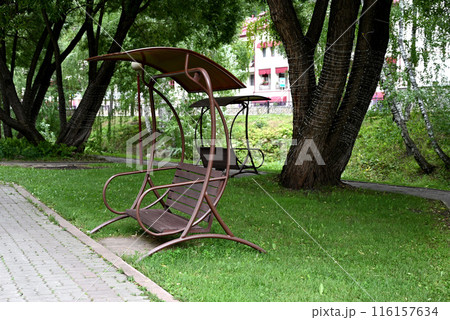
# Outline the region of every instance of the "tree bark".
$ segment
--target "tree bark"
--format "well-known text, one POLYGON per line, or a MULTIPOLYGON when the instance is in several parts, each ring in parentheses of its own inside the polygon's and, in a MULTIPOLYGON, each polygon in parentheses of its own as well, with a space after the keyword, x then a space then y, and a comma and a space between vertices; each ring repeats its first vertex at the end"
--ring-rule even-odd
MULTIPOLYGON (((55 59, 56 71, 56 77, 58 97, 60 127, 60 131, 64 130, 67 123, 66 106, 64 90, 63 82, 62 69, 62 64, 60 50, 57 40, 52 30, 51 25, 46 12, 45 9, 42 9, 42 15, 44 19, 51 42, 53 46, 53 50, 55 59)), ((65 17, 61 20, 65 21, 65 17)))
MULTIPOLYGON (((6 117, 11 117, 10 105, 6 95, 2 91, 2 99, 3 109, 6 117)), ((1 121, 3 124, 3 134, 5 138, 12 138, 12 132, 11 127, 6 124, 5 122, 1 121)), ((0 118, 1 120, 1 116, 0 118)))
MULTIPOLYGON (((385 71, 383 71, 383 75, 380 81, 381 86, 386 95, 390 99, 387 102, 393 116, 394 122, 396 123, 400 130, 401 135, 409 155, 413 155, 415 160, 421 169, 424 173, 428 174, 432 173, 435 167, 428 162, 423 156, 419 149, 412 138, 410 136, 405 117, 402 113, 401 108, 397 103, 394 96, 390 90, 390 86, 386 83, 389 78, 389 74, 386 75, 385 71)), ((384 70, 388 69, 388 65, 385 65, 384 70)))
POLYGON ((25 110, 23 110, 21 102, 17 94, 10 71, 9 71, 5 62, 6 58, 3 54, 2 50, 0 50, 0 86, 3 94, 8 100, 17 118, 15 119, 9 116, 4 110, 0 109, 0 119, 7 125, 17 130, 28 140, 33 144, 37 144, 45 139, 43 137, 34 126, 30 126, 27 120, 25 110))
MULTIPOLYGON (((11 79, 13 79, 14 75, 16 55, 15 50, 16 52, 18 37, 17 31, 14 36, 13 43, 13 48, 11 60, 11 69, 10 71, 11 79)), ((11 109, 9 101, 6 94, 6 91, 1 88, 1 90, 3 109, 6 115, 9 117, 11 116, 11 109)), ((3 122, 3 130, 5 138, 12 138, 12 131, 10 126, 3 122)), ((3 64, 4 62, 6 65, 6 42, 2 39, 0 49, 1 53, 4 58, 3 64)))
POLYGON ((289 71, 294 112, 293 123, 293 143, 288 153, 287 159, 280 176, 282 185, 294 189, 304 188, 311 189, 326 185, 335 185, 340 183, 340 177, 349 160, 354 143, 376 87, 383 63, 389 37, 389 18, 392 0, 369 0, 365 1, 358 21, 358 16, 361 6, 359 1, 341 0, 331 0, 326 49, 323 59, 323 65, 319 80, 316 85, 314 70, 314 52, 318 44, 310 39, 318 39, 323 26, 328 1, 317 1, 313 15, 308 31, 309 37, 304 37, 291 0, 268 0, 272 19, 286 49, 289 65, 289 71), (355 31, 358 24, 358 32, 356 46, 354 50, 355 31), (305 147, 309 142, 310 149, 305 157, 305 147), (317 20, 317 16, 324 19, 317 20))

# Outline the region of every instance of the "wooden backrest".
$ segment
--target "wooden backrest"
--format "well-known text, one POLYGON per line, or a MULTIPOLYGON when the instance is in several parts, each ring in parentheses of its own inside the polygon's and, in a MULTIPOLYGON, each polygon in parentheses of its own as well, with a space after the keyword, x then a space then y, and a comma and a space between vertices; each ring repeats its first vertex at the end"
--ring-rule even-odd
MULTIPOLYGON (((184 186, 171 187, 166 200, 166 204, 171 208, 178 210, 191 216, 199 198, 203 183, 198 183, 184 186)), ((201 180, 205 178, 206 168, 193 165, 194 164, 187 164, 183 163, 179 164, 175 172, 173 183, 201 180)), ((223 181, 210 181, 207 190, 214 202, 222 185, 223 181)), ((200 213, 205 213, 210 209, 208 204, 204 200, 200 208, 200 213)), ((210 177, 218 177, 222 176, 222 172, 213 169, 210 177)))
MULTIPOLYGON (((227 149, 222 147, 215 147, 215 152, 213 156, 213 168, 220 170, 226 170, 227 153, 227 149)), ((206 167, 208 163, 208 156, 210 151, 210 147, 200 147, 199 153, 203 164, 206 167)), ((233 149, 231 147, 230 152, 230 169, 239 169, 236 155, 233 149)))

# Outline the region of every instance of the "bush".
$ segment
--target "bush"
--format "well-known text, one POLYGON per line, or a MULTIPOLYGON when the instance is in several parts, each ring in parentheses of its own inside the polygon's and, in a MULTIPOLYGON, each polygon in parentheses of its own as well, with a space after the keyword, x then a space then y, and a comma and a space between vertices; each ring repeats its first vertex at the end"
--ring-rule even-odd
POLYGON ((0 139, 0 159, 17 159, 24 160, 47 159, 52 159, 71 158, 74 154, 76 149, 75 147, 71 147, 61 144, 56 145, 46 141, 42 141, 37 145, 32 144, 25 139, 8 138, 6 139, 0 139))

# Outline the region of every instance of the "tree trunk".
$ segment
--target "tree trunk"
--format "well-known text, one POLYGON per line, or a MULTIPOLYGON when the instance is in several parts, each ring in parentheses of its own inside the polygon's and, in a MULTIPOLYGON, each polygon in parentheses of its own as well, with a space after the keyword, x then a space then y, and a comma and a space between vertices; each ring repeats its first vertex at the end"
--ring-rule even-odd
POLYGON ((400 114, 399 106, 396 105, 395 101, 388 102, 388 103, 394 118, 394 120, 401 132, 402 137, 406 147, 409 151, 414 157, 417 163, 420 167, 424 173, 429 174, 433 172, 434 166, 427 162, 414 142, 410 136, 407 126, 403 118, 400 114))
MULTIPOLYGON (((389 77, 389 73, 387 76, 383 71, 383 76, 380 82, 381 86, 387 97, 390 97, 390 101, 387 101, 395 122, 400 129, 401 135, 409 155, 413 155, 417 163, 424 173, 429 174, 434 170, 434 166, 429 163, 423 156, 415 143, 411 137, 410 138, 409 132, 404 115, 402 114, 401 107, 396 104, 395 98, 391 94, 390 89, 386 82, 389 77)), ((387 70, 388 66, 386 64, 383 70, 387 70)))
MULTIPOLYGON (((0 88, 3 96, 8 100, 6 105, 11 107, 15 117, 13 118, 9 112, 9 108, 0 111, 0 119, 10 127, 18 131, 20 136, 24 137, 32 143, 37 144, 41 141, 45 140, 36 128, 36 121, 50 84, 51 77, 56 68, 56 63, 52 63, 52 58, 54 50, 53 44, 50 40, 44 52, 44 47, 48 36, 47 27, 45 27, 34 49, 27 76, 23 98, 19 99, 17 91, 13 81, 13 72, 9 72, 6 60, 6 51, 4 41, 2 44, 0 52, 0 88)), ((86 27, 85 22, 74 38, 60 55, 60 64, 65 59, 74 48, 81 38, 86 27)), ((64 19, 60 17, 60 19, 54 23, 51 31, 55 39, 59 39, 60 33, 64 24, 64 19)), ((11 59, 11 67, 13 64, 14 54, 11 59)), ((13 52, 15 51, 13 43, 13 52)))
MULTIPOLYGON (((11 112, 9 103, 6 96, 3 93, 2 95, 2 99, 4 110, 5 116, 6 114, 9 118, 11 116, 11 112)), ((12 138, 12 131, 10 126, 8 126, 4 121, 3 123, 3 134, 5 138, 12 138)))
POLYGON ((450 168, 450 157, 442 150, 435 137, 433 128, 426 109, 423 100, 421 96, 421 91, 417 83, 416 78, 414 67, 407 55, 404 45, 403 28, 404 30, 403 23, 404 8, 402 0, 399 2, 401 13, 399 21, 399 47, 403 61, 404 61, 409 81, 416 94, 416 101, 423 117, 426 127, 427 132, 434 150, 439 157, 444 163, 446 168, 450 168))
POLYGON ((3 121, 3 123, 17 130, 28 140, 33 144, 37 144, 45 139, 43 137, 34 126, 29 124, 27 120, 27 115, 18 96, 14 86, 12 75, 5 62, 6 58, 0 49, 0 85, 2 92, 2 96, 6 97, 8 102, 12 107, 16 117, 16 119, 9 116, 6 111, 0 109, 0 117, 3 121))
MULTIPOLYGON (((34 45, 29 47, 32 55, 30 60, 25 82, 25 86, 23 96, 19 98, 13 79, 14 67, 16 58, 15 54, 17 50, 17 42, 23 39, 18 37, 16 32, 11 50, 12 54, 9 63, 11 67, 11 71, 8 70, 8 64, 6 60, 6 41, 1 41, 0 52, 0 86, 2 98, 4 102, 4 110, 0 109, 0 121, 3 121, 5 131, 6 135, 12 136, 11 132, 9 128, 12 128, 19 132, 19 136, 23 136, 35 144, 45 139, 36 129, 36 120, 49 88, 52 75, 78 43, 82 37, 86 30, 87 24, 86 20, 63 52, 56 53, 55 60, 59 60, 59 62, 52 62, 53 55, 64 24, 64 16, 58 16, 58 20, 49 27, 49 22, 43 29, 38 40, 34 45), (49 31, 52 35, 52 41, 48 41, 49 31)), ((60 108, 60 113, 63 124, 65 120, 64 109, 60 108)), ((65 104, 63 100, 59 99, 61 105, 65 104)), ((16 7, 18 11, 18 1, 15 1, 16 7)), ((59 96, 63 96, 60 89, 59 96)), ((58 89, 63 87, 60 84, 58 89)), ((62 79, 61 75, 57 78, 62 79)))
POLYGON ((112 126, 114 102, 113 93, 114 93, 112 88, 110 92, 110 100, 108 108, 108 119, 107 134, 107 138, 108 144, 111 140, 112 136, 112 126))
MULTIPOLYGON (((150 113, 150 109, 145 102, 145 98, 143 97, 142 96, 141 101, 142 115, 143 115, 146 128, 149 133, 152 133, 152 127, 150 117, 151 117, 150 113)), ((159 109, 162 110, 162 109, 163 108, 159 109)))
POLYGON ((130 115, 132 119, 135 115, 135 102, 134 98, 131 102, 130 107, 130 115))
MULTIPOLYGON (((60 127, 60 131, 64 130, 67 123, 66 107, 64 90, 63 81, 62 68, 62 64, 60 50, 57 39, 53 33, 46 11, 42 8, 42 15, 44 19, 53 48, 55 60, 56 70, 56 77, 58 97, 60 127)), ((65 17, 61 19, 64 21, 65 17)))
POLYGON ((383 64, 389 36, 389 18, 392 1, 384 0, 365 1, 359 19, 360 1, 340 0, 331 1, 330 13, 327 36, 327 45, 323 60, 323 66, 317 86, 315 80, 313 55, 323 26, 328 1, 317 1, 308 31, 304 37, 291 0, 268 0, 271 17, 285 47, 288 58, 290 80, 294 111, 293 128, 293 143, 288 153, 286 163, 281 173, 280 179, 283 186, 296 189, 302 188, 311 189, 326 185, 335 185, 340 183, 340 177, 349 160, 354 143, 376 87, 383 64), (358 32, 356 46, 353 53, 356 26, 358 22, 358 32))
MULTIPOLYGON (((9 117, 11 116, 11 109, 9 101, 7 97, 7 94, 3 87, 1 87, 1 95, 2 97, 1 102, 3 106, 4 113, 9 117)), ((4 138, 12 138, 12 131, 10 126, 3 122, 4 138)), ((6 64, 6 42, 2 39, 0 48, 1 52, 3 61, 2 62, 6 64)), ((11 59, 11 67, 10 74, 12 79, 14 75, 15 57, 14 50, 11 59)), ((13 49, 17 47, 18 34, 16 31, 13 43, 13 49)), ((2 108, 0 105, 0 111, 2 108)))
MULTIPOLYGON (((97 113, 100 108, 102 101, 114 72, 116 61, 104 61, 98 71, 95 75, 95 79, 90 79, 89 84, 78 107, 75 111, 72 117, 68 123, 66 129, 61 132, 56 143, 63 143, 69 146, 75 146, 80 151, 84 149, 84 145, 90 135, 95 119, 97 113)), ((114 38, 108 51, 108 53, 118 52, 122 49, 121 46, 127 34, 140 10, 140 6, 143 0, 137 0, 133 1, 129 0, 122 2, 122 10, 121 14, 114 38)))

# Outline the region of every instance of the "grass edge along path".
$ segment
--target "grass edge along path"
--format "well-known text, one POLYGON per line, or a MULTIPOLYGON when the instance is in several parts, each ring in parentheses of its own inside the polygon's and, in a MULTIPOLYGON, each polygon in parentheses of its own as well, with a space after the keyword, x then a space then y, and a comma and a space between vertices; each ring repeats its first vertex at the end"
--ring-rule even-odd
MULTIPOLYGON (((156 254, 137 264, 135 256, 123 258, 180 300, 187 301, 371 301, 368 295, 349 278, 258 186, 255 181, 263 187, 337 262, 377 301, 449 301, 448 229, 440 217, 447 210, 441 203, 400 195, 381 194, 376 192, 332 188, 328 191, 307 193, 288 190, 279 187, 274 174, 252 178, 232 179, 219 206, 219 211, 234 233, 265 248, 269 254, 260 254, 249 248, 229 241, 208 239, 188 242, 156 254)), ((45 170, 22 168, 0 167, 0 180, 14 182, 23 186, 41 200, 83 231, 89 230, 113 215, 104 208, 101 198, 101 189, 104 182, 111 174, 130 169, 116 164, 104 169, 78 170, 45 170)), ((143 233, 134 220, 126 219, 105 228, 93 237, 97 238, 120 235, 127 236, 143 233)), ((121 198, 130 198, 136 181, 126 180, 116 185, 117 197, 112 198, 119 207, 127 204, 121 198)), ((161 176, 161 182, 171 178, 161 176)))

